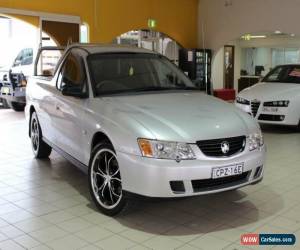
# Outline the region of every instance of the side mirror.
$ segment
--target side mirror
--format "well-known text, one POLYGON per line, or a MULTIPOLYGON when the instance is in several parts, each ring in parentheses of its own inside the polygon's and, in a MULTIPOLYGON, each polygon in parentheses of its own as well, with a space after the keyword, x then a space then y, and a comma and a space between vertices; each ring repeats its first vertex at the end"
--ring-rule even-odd
POLYGON ((88 95, 85 91, 84 93, 81 87, 76 87, 67 85, 63 85, 61 89, 62 95, 66 96, 70 96, 85 99, 83 98, 88 98, 88 95))

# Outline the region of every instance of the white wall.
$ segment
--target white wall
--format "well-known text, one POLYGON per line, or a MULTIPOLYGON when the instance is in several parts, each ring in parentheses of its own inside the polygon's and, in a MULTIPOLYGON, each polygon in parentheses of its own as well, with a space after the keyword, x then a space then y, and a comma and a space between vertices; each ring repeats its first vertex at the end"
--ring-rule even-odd
POLYGON ((213 49, 215 52, 220 48, 230 41, 234 40, 246 33, 254 33, 258 32, 279 30, 285 33, 294 33, 300 35, 300 17, 299 13, 300 7, 300 0, 229 0, 199 0, 198 30, 199 40, 198 46, 202 48, 202 24, 205 32, 204 41, 205 39, 205 47, 213 49), (226 6, 225 2, 233 3, 226 6))
POLYGON ((214 57, 212 67, 212 79, 213 87, 214 89, 218 89, 223 88, 224 84, 224 47, 220 48, 214 57))
MULTIPOLYGON (((213 88, 216 89, 224 88, 224 47, 220 48, 215 54, 213 58, 212 67, 212 80, 213 88)), ((235 46, 235 55, 234 76, 234 88, 237 89, 238 83, 238 79, 240 78, 241 62, 241 49, 238 43, 236 42, 231 42, 226 44, 235 46)))

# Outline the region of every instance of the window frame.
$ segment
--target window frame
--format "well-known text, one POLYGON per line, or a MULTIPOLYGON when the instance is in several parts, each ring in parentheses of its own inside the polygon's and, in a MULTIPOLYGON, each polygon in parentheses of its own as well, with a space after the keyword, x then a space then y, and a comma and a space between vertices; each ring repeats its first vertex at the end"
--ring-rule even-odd
POLYGON ((66 63, 67 63, 67 60, 71 54, 73 54, 75 58, 79 58, 81 62, 80 62, 82 77, 83 84, 82 85, 82 90, 83 90, 85 86, 85 90, 86 89, 84 93, 85 94, 88 96, 89 96, 89 89, 88 78, 88 74, 83 56, 82 56, 78 53, 74 52, 74 49, 70 49, 63 57, 61 61, 60 67, 58 69, 57 67, 56 88, 60 93, 62 92, 61 88, 62 78, 62 72, 66 63))

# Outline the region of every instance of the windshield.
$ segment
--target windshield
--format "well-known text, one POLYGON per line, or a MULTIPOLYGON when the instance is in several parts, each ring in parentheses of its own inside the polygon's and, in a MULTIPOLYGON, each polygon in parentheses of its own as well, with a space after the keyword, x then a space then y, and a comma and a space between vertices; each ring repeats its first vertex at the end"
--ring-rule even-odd
POLYGON ((165 58, 158 55, 135 53, 114 53, 112 54, 96 54, 88 56, 88 62, 90 70, 92 82, 97 95, 114 94, 132 92, 155 91, 176 90, 198 90, 194 84, 173 64, 165 58))
POLYGON ((263 80, 263 82, 272 82, 289 83, 300 84, 300 65, 285 65, 283 66, 279 66, 273 69, 263 80))

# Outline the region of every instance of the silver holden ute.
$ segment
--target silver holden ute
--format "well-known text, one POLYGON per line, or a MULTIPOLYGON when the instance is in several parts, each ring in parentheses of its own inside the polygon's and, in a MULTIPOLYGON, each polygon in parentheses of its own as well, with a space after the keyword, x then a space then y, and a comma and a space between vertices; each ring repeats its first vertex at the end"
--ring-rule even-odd
POLYGON ((64 51, 53 75, 43 75, 41 55, 45 55, 46 51, 40 52, 36 64, 35 75, 28 80, 26 113, 33 152, 36 158, 47 158, 53 149, 88 174, 88 182, 92 198, 99 210, 108 215, 113 216, 128 207, 134 197, 171 198, 193 196, 234 190, 250 184, 255 184, 261 181, 263 177, 265 158, 265 147, 262 134, 258 124, 253 118, 233 105, 202 93, 181 70, 163 56, 144 49, 106 45, 91 45, 76 44, 68 47, 64 51))

